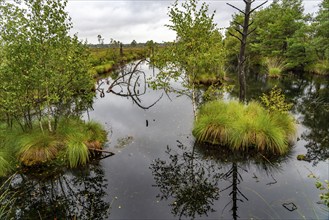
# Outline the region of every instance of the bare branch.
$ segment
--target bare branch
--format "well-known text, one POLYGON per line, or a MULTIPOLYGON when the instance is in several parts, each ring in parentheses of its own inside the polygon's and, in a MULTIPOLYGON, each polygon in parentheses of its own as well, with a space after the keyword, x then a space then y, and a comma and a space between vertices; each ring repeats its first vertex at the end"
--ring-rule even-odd
POLYGON ((232 5, 228 3, 225 3, 228 5, 237 10, 243 14, 245 14, 245 12, 238 8, 233 5, 232 5))
POLYGON ((235 28, 234 29, 243 36, 244 35, 239 29, 235 28))
POLYGON ((241 42, 242 42, 242 39, 235 35, 230 32, 228 32, 228 34, 236 38, 241 42))
POLYGON ((237 190, 240 194, 241 195, 248 201, 249 201, 247 197, 238 189, 240 188, 237 188, 237 190))
POLYGON ((88 148, 89 150, 94 151, 107 153, 113 155, 115 154, 112 152, 100 149, 92 148, 88 148))
POLYGON ((257 29, 257 27, 256 27, 250 31, 247 35, 248 36, 249 35, 257 29))
POLYGON ((250 21, 252 22, 248 24, 248 27, 250 27, 254 22, 255 21, 250 21))
POLYGON ((267 3, 269 1, 267 0, 261 4, 250 11, 249 14, 251 14, 252 13, 260 7, 267 3))
POLYGON ((243 24, 239 23, 240 22, 233 21, 233 23, 237 24, 239 26, 243 27, 243 24))

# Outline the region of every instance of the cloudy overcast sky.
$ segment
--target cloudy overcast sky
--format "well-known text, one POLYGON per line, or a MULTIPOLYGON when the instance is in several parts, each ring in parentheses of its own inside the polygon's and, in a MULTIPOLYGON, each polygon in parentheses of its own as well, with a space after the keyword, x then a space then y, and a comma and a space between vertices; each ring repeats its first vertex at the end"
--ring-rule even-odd
MULTIPOLYGON (((138 42, 145 42, 148 40, 153 40, 157 42, 171 41, 175 39, 175 33, 169 30, 164 25, 169 23, 169 18, 167 14, 169 6, 173 4, 173 0, 120 0, 69 0, 67 10, 72 19, 74 27, 72 33, 78 33, 80 40, 86 40, 90 43, 97 43, 97 35, 101 35, 104 39, 104 43, 109 43, 111 38, 118 40, 124 43, 131 43, 134 39, 138 42)), ((224 28, 228 26, 233 13, 236 11, 225 3, 227 2, 243 8, 243 0, 210 0, 206 1, 209 6, 210 12, 216 10, 215 21, 218 28, 224 28)), ((318 6, 322 0, 303 0, 306 13, 314 13, 318 10, 318 6)), ((254 7, 264 1, 256 0, 254 7)))

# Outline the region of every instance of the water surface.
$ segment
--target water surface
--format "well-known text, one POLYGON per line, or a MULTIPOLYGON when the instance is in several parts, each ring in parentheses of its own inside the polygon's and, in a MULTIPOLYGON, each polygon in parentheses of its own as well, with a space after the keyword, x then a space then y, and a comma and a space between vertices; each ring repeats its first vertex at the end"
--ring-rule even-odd
MULTIPOLYGON (((106 149, 115 152, 113 156, 95 161, 86 168, 60 172, 55 176, 39 178, 21 174, 16 176, 12 184, 18 192, 17 197, 19 201, 13 207, 17 219, 36 219, 39 215, 43 219, 49 219, 55 216, 59 219, 65 218, 70 219, 75 216, 79 219, 207 219, 243 219, 247 218, 260 219, 328 219, 328 214, 323 204, 318 204, 320 191, 314 187, 315 180, 307 176, 312 173, 322 180, 328 179, 329 131, 329 85, 327 78, 311 78, 296 76, 288 77, 278 80, 269 80, 261 76, 249 76, 248 81, 248 98, 256 98, 276 84, 283 89, 287 97, 294 105, 292 112, 299 123, 296 143, 288 156, 269 161, 260 155, 236 155, 195 145, 191 131, 193 124, 193 112, 191 100, 187 97, 174 94, 164 95, 157 104, 147 110, 142 109, 129 98, 108 93, 102 98, 97 95, 94 105, 94 110, 89 112, 89 117, 103 124, 109 132, 109 142, 106 149), (309 162, 296 160, 297 154, 306 154, 309 162)), ((144 106, 150 105, 164 93, 148 89, 145 95, 140 97, 144 106)), ((149 67, 146 62, 139 68, 150 77, 158 71, 149 67)), ((229 97, 234 99, 238 90, 233 90, 229 97)), ((104 89, 109 85, 103 83, 104 89)))

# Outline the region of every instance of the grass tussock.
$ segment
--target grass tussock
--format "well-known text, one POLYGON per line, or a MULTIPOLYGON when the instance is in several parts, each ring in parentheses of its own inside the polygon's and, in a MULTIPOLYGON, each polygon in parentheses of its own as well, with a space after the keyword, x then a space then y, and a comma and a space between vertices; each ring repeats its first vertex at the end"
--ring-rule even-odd
POLYGON ((20 131, 16 128, 8 129, 4 126, 1 126, 0 131, 0 177, 5 176, 7 176, 11 171, 15 170, 15 168, 17 164, 17 159, 15 156, 19 150, 18 143, 20 135, 22 132, 20 131))
POLYGON ((96 66, 93 68, 96 73, 96 74, 100 75, 110 72, 113 68, 113 64, 114 64, 113 62, 109 62, 109 63, 96 66))
POLYGON ((102 125, 96 122, 90 121, 86 123, 78 119, 68 119, 60 121, 58 130, 57 132, 58 134, 66 144, 66 157, 69 167, 75 167, 79 165, 83 165, 87 163, 90 157, 89 150, 98 149, 102 149, 103 146, 107 139, 107 134, 102 125))
POLYGON ((95 122, 85 122, 78 118, 67 118, 59 121, 56 132, 51 132, 43 131, 37 126, 28 132, 24 132, 18 127, 9 128, 3 127, 0 128, 0 176, 8 175, 17 165, 22 164, 26 166, 31 166, 42 165, 49 162, 56 161, 60 161, 59 164, 66 164, 70 167, 75 167, 86 164, 90 158, 89 149, 102 149, 103 146, 107 139, 107 133, 101 125, 95 122))
POLYGON ((2 150, 0 150, 0 177, 5 176, 9 173, 12 169, 10 162, 9 162, 11 158, 10 157, 7 152, 5 152, 2 150))
POLYGON ((281 77, 282 74, 285 68, 284 66, 284 62, 281 59, 277 58, 268 58, 265 60, 265 64, 267 68, 267 73, 269 77, 273 78, 277 78, 281 77))
POLYGON ((20 137, 19 145, 22 147, 21 148, 18 153, 19 159, 23 164, 27 166, 31 166, 41 164, 49 161, 55 158, 62 147, 61 142, 53 135, 46 133, 41 133, 37 131, 25 134, 20 137))
POLYGON ((319 61, 310 68, 311 69, 310 71, 318 75, 328 76, 329 74, 329 60, 321 60, 319 61))
POLYGON ((74 136, 69 136, 67 139, 67 143, 66 154, 68 161, 69 166, 72 168, 76 167, 79 165, 84 165, 88 162, 89 158, 89 151, 85 143, 86 141, 86 137, 79 135, 72 135, 74 136))
POLYGON ((107 138, 107 134, 102 125, 98 123, 93 121, 90 121, 85 124, 85 129, 88 136, 88 139, 91 141, 98 141, 103 144, 104 143, 106 142, 107 138))
POLYGON ((281 155, 286 153, 289 148, 289 144, 293 139, 296 131, 294 119, 287 113, 275 112, 270 112, 266 110, 259 104, 255 102, 245 105, 235 101, 232 101, 228 103, 221 101, 214 101, 206 104, 200 109, 197 120, 194 125, 193 134, 199 142, 208 142, 213 144, 226 145, 232 150, 246 151, 252 147, 261 152, 269 152, 281 155))

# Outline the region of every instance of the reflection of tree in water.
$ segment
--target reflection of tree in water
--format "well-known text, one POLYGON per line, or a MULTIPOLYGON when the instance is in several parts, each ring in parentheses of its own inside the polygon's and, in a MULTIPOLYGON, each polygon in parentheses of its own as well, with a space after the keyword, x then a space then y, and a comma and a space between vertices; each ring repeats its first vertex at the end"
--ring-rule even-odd
MULTIPOLYGON (((288 154, 284 156, 279 157, 274 155, 264 155, 258 152, 252 151, 244 152, 232 151, 225 148, 220 148, 220 147, 207 144, 197 144, 196 148, 204 160, 211 160, 222 166, 222 168, 229 167, 228 171, 225 172, 222 179, 230 182, 230 185, 222 189, 221 189, 220 193, 231 189, 229 196, 231 197, 231 201, 224 207, 223 212, 231 203, 232 219, 237 219, 241 217, 238 214, 238 202, 250 201, 239 188, 239 184, 243 182, 243 178, 240 172, 248 172, 250 166, 256 166, 257 170, 265 171, 268 177, 270 174, 274 182, 267 183, 267 185, 271 185, 277 183, 272 174, 281 170, 281 164, 292 156, 288 154)), ((258 178, 254 173, 254 178, 258 178)))
POLYGON ((329 117, 329 83, 322 79, 312 79, 311 81, 307 81, 307 85, 304 88, 303 93, 296 107, 298 112, 302 113, 303 117, 301 121, 303 125, 309 129, 300 136, 308 143, 304 146, 307 150, 306 159, 312 161, 315 166, 319 161, 323 161, 329 158, 329 123, 328 125, 329 117))
POLYGON ((157 196, 162 200, 172 198, 175 200, 170 205, 172 208, 172 212, 175 216, 195 218, 196 215, 202 216, 215 210, 212 207, 213 201, 219 199, 219 189, 217 185, 219 179, 223 174, 218 172, 218 169, 215 165, 208 161, 201 160, 196 157, 194 150, 190 152, 186 151, 186 147, 179 143, 178 147, 184 151, 181 155, 173 151, 168 147, 166 152, 169 156, 169 161, 158 159, 151 165, 150 169, 151 169, 156 182, 156 186, 159 187, 161 194, 157 196))
POLYGON ((231 209, 233 219, 239 218, 238 213, 238 202, 248 201, 248 199, 239 188, 239 184, 243 181, 240 171, 248 172, 248 168, 251 164, 256 165, 258 169, 263 170, 274 179, 275 181, 269 184, 275 184, 276 182, 272 174, 272 172, 280 170, 280 163, 287 159, 287 156, 275 159, 256 153, 251 152, 245 153, 232 152, 216 147, 195 145, 190 152, 182 143, 178 145, 180 153, 175 152, 168 147, 166 152, 169 156, 169 161, 158 159, 150 166, 156 183, 155 187, 159 187, 161 193, 158 196, 161 200, 173 198, 174 200, 170 205, 172 208, 172 212, 175 216, 195 218, 197 215, 201 216, 214 211, 213 203, 220 198, 220 193, 225 191, 230 190, 231 201, 223 208, 223 212, 231 203, 232 207, 231 209), (226 187, 220 188, 219 183, 220 180, 229 181, 230 185, 226 187))
MULTIPOLYGON (((17 174, 11 184, 11 189, 16 192, 15 197, 15 202, 12 206, 11 211, 11 216, 15 219, 104 219, 108 217, 110 209, 110 204, 104 200, 106 193, 105 189, 107 185, 104 177, 104 173, 100 165, 91 163, 88 167, 77 169, 71 172, 53 174, 47 177, 43 175, 39 177, 22 174, 17 174)), ((49 171, 51 174, 53 171, 49 171)))

